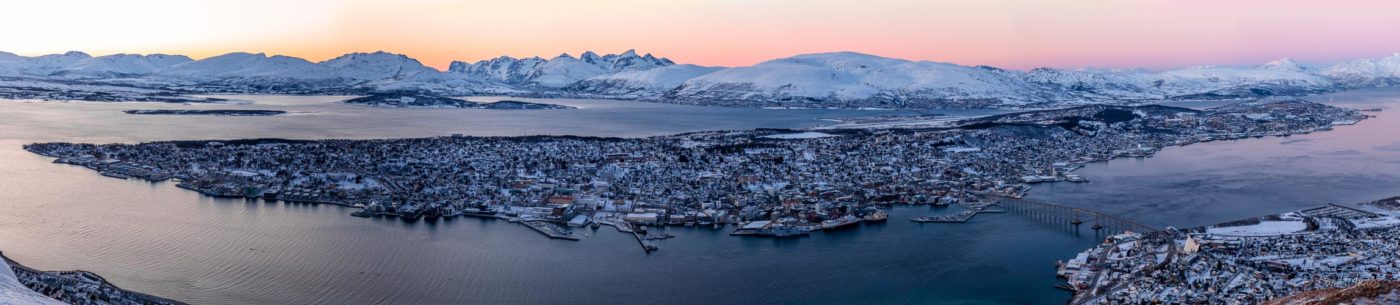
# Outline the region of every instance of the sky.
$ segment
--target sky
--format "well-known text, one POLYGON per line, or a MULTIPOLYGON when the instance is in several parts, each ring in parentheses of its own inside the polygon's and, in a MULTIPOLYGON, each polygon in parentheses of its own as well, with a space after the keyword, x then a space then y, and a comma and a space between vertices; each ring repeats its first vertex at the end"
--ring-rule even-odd
POLYGON ((474 61, 503 55, 552 57, 564 53, 576 55, 587 50, 611 54, 631 49, 698 65, 739 66, 800 54, 847 50, 889 57, 1019 69, 1042 67, 1136 67, 1163 69, 1203 64, 1250 65, 1287 57, 1317 64, 1400 53, 1400 1, 1320 0, 922 0, 291 0, 7 0, 0 4, 0 50, 30 56, 76 50, 98 55, 121 53, 167 53, 201 58, 237 51, 288 55, 319 61, 350 52, 386 51, 406 54, 441 70, 454 60, 474 61))

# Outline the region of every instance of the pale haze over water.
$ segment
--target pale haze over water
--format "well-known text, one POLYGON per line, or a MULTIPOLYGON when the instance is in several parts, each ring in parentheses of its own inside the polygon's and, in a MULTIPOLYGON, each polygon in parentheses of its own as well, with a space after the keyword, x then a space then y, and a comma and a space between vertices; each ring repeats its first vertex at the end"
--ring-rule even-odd
MULTIPOLYGON (((0 207, 7 217, 0 224, 0 250, 24 264, 43 269, 94 271, 122 287, 198 304, 294 303, 303 304, 426 304, 449 303, 520 304, 738 304, 960 303, 1062 304, 1069 294, 1055 289, 1054 264, 1098 243, 1102 238, 1010 214, 983 215, 964 225, 919 225, 903 219, 948 210, 923 207, 897 207, 888 223, 788 240, 731 238, 724 229, 672 228, 677 237, 660 243, 661 251, 645 255, 630 237, 605 228, 578 242, 549 240, 521 226, 491 220, 459 219, 435 223, 353 218, 347 208, 208 198, 164 183, 111 179, 81 167, 51 164, 49 159, 20 150, 22 144, 39 141, 120 142, 185 139, 280 138, 376 138, 469 135, 563 134, 634 137, 713 129, 798 128, 823 124, 818 118, 888 115, 887 111, 734 109, 611 101, 550 100, 580 107, 576 110, 508 111, 437 109, 385 109, 333 104, 335 97, 252 96, 250 105, 196 105, 73 103, 28 103, 0 101, 0 207), (288 116, 262 117, 142 116, 122 114, 120 110, 157 108, 272 109, 292 111, 288 116)), ((1114 160, 1078 171, 1093 183, 1037 185, 1030 198, 1098 209, 1158 226, 1194 226, 1336 202, 1351 203, 1400 194, 1400 90, 1368 90, 1309 98, 1348 107, 1388 108, 1376 118, 1327 132, 1289 137, 1206 143, 1165 149, 1154 158, 1114 160)))

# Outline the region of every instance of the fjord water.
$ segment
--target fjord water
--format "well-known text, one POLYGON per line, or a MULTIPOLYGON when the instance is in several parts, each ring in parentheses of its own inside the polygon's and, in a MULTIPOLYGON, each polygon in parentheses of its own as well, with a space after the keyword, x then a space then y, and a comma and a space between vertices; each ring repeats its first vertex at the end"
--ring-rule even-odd
MULTIPOLYGON (((674 227, 658 253, 644 254, 630 237, 604 228, 577 242, 548 240, 524 227, 500 221, 469 219, 408 223, 396 220, 353 218, 348 208, 209 198, 165 184, 107 178, 80 167, 52 164, 50 159, 21 151, 21 144, 42 141, 114 142, 269 137, 298 138, 375 138, 433 136, 457 133, 479 135, 559 134, 642 136, 701 130, 767 127, 802 127, 821 124, 813 118, 885 115, 889 112, 727 109, 608 101, 550 100, 582 107, 576 110, 521 111, 430 109, 376 109, 329 103, 337 98, 256 96, 254 104, 233 106, 0 102, 0 251, 32 267, 55 270, 80 269, 97 272, 122 287, 198 304, 537 304, 556 303, 575 304, 1062 304, 1069 293, 1054 289, 1053 263, 1097 243, 1102 237, 1009 214, 982 215, 965 225, 916 225, 905 218, 946 211, 925 207, 896 207, 889 222, 786 240, 729 237, 726 230, 674 227), (275 117, 132 116, 120 109, 221 108, 289 110, 292 115, 275 117)), ((1314 98, 1354 107, 1392 107, 1377 118, 1330 132, 1299 136, 1210 143, 1167 149, 1154 158, 1096 163, 1080 171, 1094 183, 1038 185, 1031 197, 1110 211, 1158 225, 1196 225, 1314 205, 1327 201, 1346 203, 1400 194, 1400 123, 1390 111, 1400 110, 1400 91, 1369 91, 1314 98)))

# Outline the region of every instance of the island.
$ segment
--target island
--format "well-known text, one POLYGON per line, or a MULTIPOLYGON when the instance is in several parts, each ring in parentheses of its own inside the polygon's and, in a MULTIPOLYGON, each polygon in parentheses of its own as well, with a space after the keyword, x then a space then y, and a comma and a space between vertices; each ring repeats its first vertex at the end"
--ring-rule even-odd
MULTIPOLYGON (((1161 106, 1122 106, 1100 105, 1007 114, 955 121, 938 128, 709 131, 641 138, 612 138, 564 136, 486 137, 459 136, 372 140, 291 140, 271 139, 152 142, 137 144, 36 143, 23 148, 62 163, 87 167, 106 176, 160 181, 177 178, 178 186, 212 196, 353 206, 355 216, 435 220, 460 216, 496 218, 525 224, 551 238, 578 240, 573 228, 606 225, 636 236, 643 250, 656 250, 648 240, 670 236, 647 234, 646 228, 669 226, 733 227, 732 235, 783 238, 886 220, 891 205, 959 205, 982 212, 1000 198, 1022 198, 1035 183, 1088 181, 1072 172, 1088 163, 1120 158, 1146 158, 1165 147, 1254 137, 1285 136, 1327 130, 1369 118, 1358 111, 1299 100, 1264 100, 1200 110, 1161 106)), ((913 221, 940 221, 923 216, 913 221)))
POLYGON ((194 115, 217 116, 272 116, 286 114, 286 111, 276 110, 235 110, 229 109, 207 110, 188 110, 166 109, 152 109, 150 110, 125 110, 124 113, 138 115, 194 115))
POLYGON ((476 102, 455 98, 424 94, 404 93, 380 93, 344 101, 343 103, 379 107, 404 108, 411 107, 442 108, 487 109, 500 109, 504 110, 521 109, 528 110, 551 109, 573 109, 574 107, 553 104, 522 102, 524 101, 505 100, 494 102, 476 102))

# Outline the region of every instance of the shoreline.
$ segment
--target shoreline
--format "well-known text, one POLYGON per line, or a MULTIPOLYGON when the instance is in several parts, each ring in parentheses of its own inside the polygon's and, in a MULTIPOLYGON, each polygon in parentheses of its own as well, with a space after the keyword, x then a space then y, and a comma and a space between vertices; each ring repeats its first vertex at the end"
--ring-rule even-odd
MULTIPOLYGON (((6 256, 3 251, 0 251, 0 259, 2 259, 13 269, 20 272, 16 272, 16 276, 22 278, 28 277, 47 276, 53 277, 60 276, 68 276, 69 279, 84 277, 93 280, 103 288, 116 291, 116 295, 120 297, 124 297, 131 301, 148 304, 188 305, 185 303, 144 293, 129 290, 121 288, 95 273, 81 270, 63 271, 41 271, 24 265, 6 256)), ((72 279, 68 284, 72 285, 72 279)))

